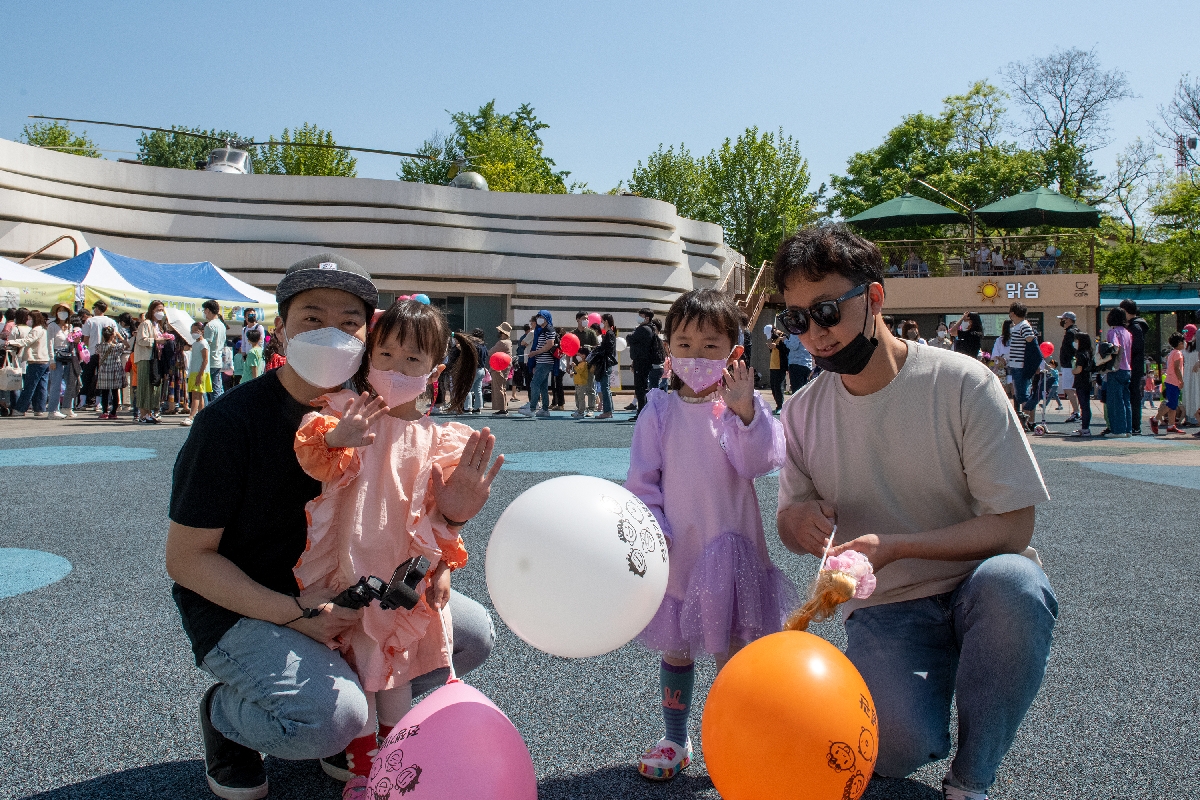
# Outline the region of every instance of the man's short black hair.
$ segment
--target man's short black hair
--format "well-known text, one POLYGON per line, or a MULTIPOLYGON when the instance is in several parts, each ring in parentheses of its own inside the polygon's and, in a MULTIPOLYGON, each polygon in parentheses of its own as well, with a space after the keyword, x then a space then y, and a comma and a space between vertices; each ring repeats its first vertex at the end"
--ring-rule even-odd
POLYGON ((580 311, 574 316, 577 321, 585 318, 589 315, 584 311, 580 311))
POLYGON ((1124 299, 1119 303, 1119 307, 1126 311, 1127 315, 1131 318, 1138 316, 1138 307, 1136 301, 1129 299, 1124 299))
POLYGON ((831 274, 839 274, 851 281, 855 286, 872 283, 884 283, 883 257, 875 244, 853 232, 846 225, 836 224, 825 226, 812 226, 800 229, 783 241, 776 254, 773 265, 774 286, 780 291, 785 291, 789 281, 798 276, 806 280, 816 282, 831 274))
POLYGON ((654 317, 654 313, 651 309, 647 308, 639 309, 638 314, 652 320, 654 317))
POLYGON ((1020 302, 1013 302, 1009 308, 1009 313, 1013 314, 1022 320, 1027 316, 1028 310, 1026 305, 1020 302))
POLYGON ((108 309, 108 304, 102 300, 98 300, 93 304, 92 308, 96 310, 99 314, 103 315, 108 309))
POLYGON ((218 301, 209 298, 202 303, 202 308, 217 316, 220 316, 220 305, 218 301))

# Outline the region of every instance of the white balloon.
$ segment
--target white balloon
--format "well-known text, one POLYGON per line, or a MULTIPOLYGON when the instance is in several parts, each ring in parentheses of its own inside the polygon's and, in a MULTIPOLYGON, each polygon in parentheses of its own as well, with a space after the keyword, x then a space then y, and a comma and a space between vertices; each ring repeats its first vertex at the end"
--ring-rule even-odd
POLYGON ((623 352, 626 350, 627 346, 626 340, 623 338, 617 338, 615 347, 617 352, 623 352))
POLYGON ((768 339, 770 338, 773 332, 773 326, 768 324, 764 326, 764 337, 768 339))
POLYGON ((494 527, 486 553, 486 580, 493 604, 503 621, 525 642, 554 656, 578 658, 600 655, 619 648, 634 638, 654 617, 665 595, 669 566, 665 537, 647 506, 631 492, 612 482, 589 476, 565 476, 545 481, 525 491, 508 506, 494 527))

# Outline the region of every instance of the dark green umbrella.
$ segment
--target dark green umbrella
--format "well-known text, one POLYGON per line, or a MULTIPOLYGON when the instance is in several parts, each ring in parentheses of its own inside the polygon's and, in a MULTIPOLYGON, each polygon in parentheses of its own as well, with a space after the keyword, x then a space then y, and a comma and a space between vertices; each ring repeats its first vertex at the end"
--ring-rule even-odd
POLYGON ((905 194, 875 206, 846 220, 862 230, 877 230, 881 229, 968 222, 967 217, 951 209, 917 196, 905 194))
POLYGON ((1047 188, 1041 188, 1002 199, 976 210, 975 215, 989 226, 1003 228, 1017 228, 1044 225, 1076 228, 1099 227, 1099 212, 1095 208, 1047 188))

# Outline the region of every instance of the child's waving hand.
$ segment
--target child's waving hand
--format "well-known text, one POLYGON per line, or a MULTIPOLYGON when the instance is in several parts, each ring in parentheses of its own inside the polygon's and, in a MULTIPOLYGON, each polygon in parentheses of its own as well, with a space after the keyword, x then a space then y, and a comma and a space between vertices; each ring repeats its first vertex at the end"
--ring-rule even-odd
POLYGON ((731 410, 740 418, 744 425, 748 425, 752 422, 754 415, 754 391, 753 374, 749 367, 739 360, 725 369, 724 386, 720 389, 721 395, 727 406, 731 410))
POLYGON ((331 448, 346 448, 370 445, 374 440, 377 434, 369 429, 389 410, 382 397, 371 398, 368 392, 363 392, 360 396, 354 399, 334 428, 325 434, 325 444, 331 448))

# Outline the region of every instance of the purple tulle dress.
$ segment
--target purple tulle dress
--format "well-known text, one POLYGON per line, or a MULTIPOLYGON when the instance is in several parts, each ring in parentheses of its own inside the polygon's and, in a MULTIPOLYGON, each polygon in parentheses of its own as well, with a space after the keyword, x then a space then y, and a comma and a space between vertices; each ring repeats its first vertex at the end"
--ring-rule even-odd
POLYGON ((781 629, 786 617, 799 603, 795 586, 769 559, 753 480, 782 466, 785 450, 783 428, 760 397, 755 395, 755 416, 748 427, 719 400, 689 403, 678 394, 652 390, 635 426, 626 488, 645 502, 657 519, 669 543, 670 571, 666 595, 656 615, 637 638, 650 649, 693 659, 727 653, 733 639, 746 643, 781 629))

